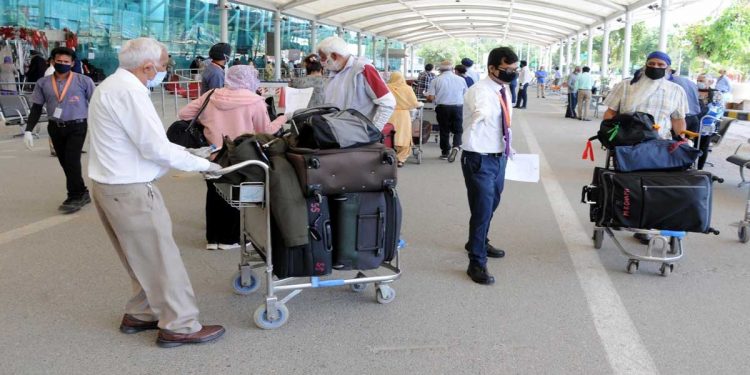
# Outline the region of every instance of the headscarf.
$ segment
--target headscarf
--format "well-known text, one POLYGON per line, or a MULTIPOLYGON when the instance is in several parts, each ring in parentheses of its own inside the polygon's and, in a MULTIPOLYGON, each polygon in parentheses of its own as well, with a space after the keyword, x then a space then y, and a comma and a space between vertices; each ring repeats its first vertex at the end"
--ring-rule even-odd
POLYGON ((10 56, 5 56, 3 61, 5 64, 9 64, 12 63, 12 57, 10 56))
POLYGON ((225 88, 232 90, 241 89, 246 89, 255 93, 260 84, 258 76, 258 71, 254 68, 248 65, 234 65, 227 70, 227 74, 225 80, 225 88))
POLYGON ((668 54, 665 53, 660 51, 654 51, 648 55, 647 60, 649 60, 653 58, 656 58, 665 61, 668 66, 671 66, 671 59, 668 54))
POLYGON ((389 81, 387 85, 389 89, 396 99, 396 102, 407 103, 415 101, 416 98, 413 89, 407 85, 402 73, 398 72, 391 72, 389 81))

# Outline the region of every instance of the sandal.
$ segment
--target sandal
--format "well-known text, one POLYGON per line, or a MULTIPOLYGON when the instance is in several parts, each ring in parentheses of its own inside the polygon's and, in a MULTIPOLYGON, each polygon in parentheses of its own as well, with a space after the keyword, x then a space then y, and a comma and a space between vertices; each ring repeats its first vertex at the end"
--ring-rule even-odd
POLYGON ((403 167, 405 163, 404 162, 400 162, 400 160, 397 164, 398 169, 399 168, 403 167))

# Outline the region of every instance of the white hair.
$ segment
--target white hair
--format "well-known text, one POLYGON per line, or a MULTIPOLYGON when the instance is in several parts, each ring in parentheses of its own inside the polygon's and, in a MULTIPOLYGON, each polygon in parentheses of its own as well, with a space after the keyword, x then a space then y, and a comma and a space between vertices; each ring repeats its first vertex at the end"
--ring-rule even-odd
POLYGON ((320 53, 325 54, 329 56, 333 53, 337 54, 344 57, 348 57, 352 54, 348 50, 348 45, 345 40, 339 37, 335 36, 331 36, 323 40, 317 45, 316 50, 320 53))
POLYGON ((146 63, 150 62, 159 63, 162 53, 166 53, 167 50, 165 45, 152 38, 142 37, 130 40, 124 43, 118 55, 119 66, 124 69, 134 69, 146 63))

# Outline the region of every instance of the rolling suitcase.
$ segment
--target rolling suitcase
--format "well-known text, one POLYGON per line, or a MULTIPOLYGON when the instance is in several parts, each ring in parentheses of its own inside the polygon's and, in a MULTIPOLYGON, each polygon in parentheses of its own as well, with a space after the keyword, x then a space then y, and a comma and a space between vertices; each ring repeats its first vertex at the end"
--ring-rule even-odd
POLYGON ((625 173, 599 168, 595 168, 593 188, 584 189, 584 193, 592 203, 591 218, 598 226, 649 229, 659 229, 705 233, 710 231, 712 200, 712 175, 708 172, 692 170, 673 172, 635 172, 625 173))
POLYGON ((324 196, 319 200, 315 198, 306 198, 308 220, 309 240, 307 245, 289 247, 285 246, 280 232, 274 220, 272 220, 272 247, 274 274, 279 278, 295 277, 324 276, 330 274, 332 269, 332 252, 333 248, 329 204, 328 198, 324 196))
POLYGON ((296 172, 304 195, 308 197, 319 195, 332 195, 348 193, 382 191, 396 186, 397 178, 397 168, 395 150, 387 149, 383 144, 378 143, 360 147, 345 149, 328 149, 324 150, 314 149, 292 148, 287 153, 287 158, 294 168, 296 172))
POLYGON ((383 262, 390 261, 394 258, 400 236, 401 216, 401 207, 395 189, 382 192, 356 193, 344 194, 331 198, 331 205, 332 227, 334 247, 334 268, 341 270, 366 270, 378 268, 383 262))

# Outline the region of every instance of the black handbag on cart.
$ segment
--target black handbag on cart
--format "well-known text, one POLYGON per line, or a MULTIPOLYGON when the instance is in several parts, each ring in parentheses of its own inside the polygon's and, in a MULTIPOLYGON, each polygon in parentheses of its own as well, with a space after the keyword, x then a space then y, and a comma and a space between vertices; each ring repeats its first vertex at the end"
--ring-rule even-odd
POLYGON ((209 102, 211 96, 215 90, 211 90, 208 94, 203 104, 193 119, 189 122, 182 120, 176 121, 169 126, 166 133, 168 140, 173 143, 177 144, 186 148, 198 148, 205 147, 209 145, 203 133, 204 128, 197 119, 205 109, 209 102))

